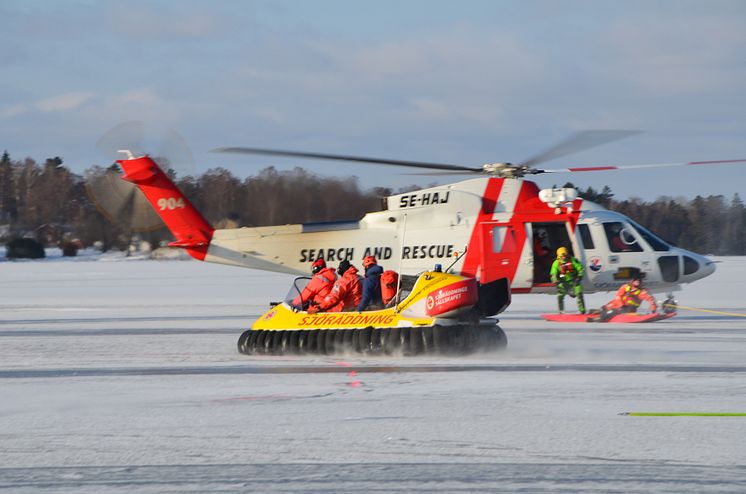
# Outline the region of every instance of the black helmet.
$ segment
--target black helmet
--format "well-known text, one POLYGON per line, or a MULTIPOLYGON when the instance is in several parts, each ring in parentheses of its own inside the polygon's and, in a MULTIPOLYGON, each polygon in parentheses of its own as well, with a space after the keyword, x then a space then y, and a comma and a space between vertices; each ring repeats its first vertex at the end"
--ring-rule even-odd
POLYGON ((351 266, 350 262, 348 260, 344 260, 340 262, 340 263, 337 271, 339 275, 343 275, 351 266))

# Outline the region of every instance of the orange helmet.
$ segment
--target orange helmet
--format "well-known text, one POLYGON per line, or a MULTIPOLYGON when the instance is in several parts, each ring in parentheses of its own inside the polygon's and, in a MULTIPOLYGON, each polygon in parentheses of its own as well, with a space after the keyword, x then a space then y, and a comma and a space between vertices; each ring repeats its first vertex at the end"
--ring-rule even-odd
POLYGON ((323 258, 319 258, 312 263, 312 267, 311 270, 314 275, 322 269, 326 268, 326 264, 323 258))
POLYGON ((364 268, 377 264, 377 261, 375 257, 371 255, 369 255, 364 257, 362 264, 364 268))

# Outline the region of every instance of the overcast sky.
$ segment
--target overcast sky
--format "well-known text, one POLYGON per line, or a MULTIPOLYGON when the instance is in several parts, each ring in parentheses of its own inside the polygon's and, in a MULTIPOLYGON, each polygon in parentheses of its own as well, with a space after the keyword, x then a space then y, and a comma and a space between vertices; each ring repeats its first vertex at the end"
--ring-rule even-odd
MULTIPOLYGON (((218 146, 255 146, 480 166, 487 162, 523 160, 581 129, 640 129, 646 133, 540 165, 551 168, 746 158, 746 1, 459 1, 281 1, 66 1, 0 0, 3 40, 0 44, 0 145, 15 159, 59 156, 76 172, 106 161, 94 149, 99 136, 121 122, 139 120, 176 129, 193 149, 198 173, 220 165, 243 177, 271 164, 286 170, 298 164, 321 174, 358 175, 363 187, 452 182, 461 177, 412 177, 403 169, 273 158, 218 155, 207 151, 218 146)), ((610 185, 618 197, 685 196, 744 193, 746 170, 745 164, 638 171, 562 174, 538 180, 542 187, 572 181, 581 187, 610 185)))

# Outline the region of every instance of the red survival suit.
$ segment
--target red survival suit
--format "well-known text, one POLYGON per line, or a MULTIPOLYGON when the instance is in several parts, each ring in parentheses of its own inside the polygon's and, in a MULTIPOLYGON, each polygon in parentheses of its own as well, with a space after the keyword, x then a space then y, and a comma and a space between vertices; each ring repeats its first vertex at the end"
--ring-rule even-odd
POLYGON ((334 268, 329 267, 325 267, 315 274, 303 290, 301 294, 292 300, 292 305, 299 307, 304 303, 314 304, 318 305, 322 303, 327 295, 331 292, 337 278, 334 268))
POLYGON ((336 282, 330 292, 320 304, 316 307, 310 307, 308 312, 313 313, 320 311, 337 312, 351 310, 356 310, 360 302, 362 294, 362 286, 358 272, 354 266, 350 265, 336 282))
POLYGON ((639 286, 635 288, 631 283, 627 283, 619 288, 613 300, 605 305, 603 309, 610 310, 616 310, 620 312, 636 312, 643 301, 647 301, 650 305, 650 312, 657 312, 655 300, 646 289, 639 286))

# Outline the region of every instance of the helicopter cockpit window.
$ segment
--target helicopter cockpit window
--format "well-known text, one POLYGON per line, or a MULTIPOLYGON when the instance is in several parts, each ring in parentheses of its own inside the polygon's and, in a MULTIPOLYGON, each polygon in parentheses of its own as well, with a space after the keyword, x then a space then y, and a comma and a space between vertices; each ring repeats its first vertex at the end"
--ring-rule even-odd
POLYGON ((620 222, 611 222, 603 224, 611 252, 640 252, 643 250, 630 227, 620 222))
POLYGON ((595 248, 593 240, 590 231, 588 224, 579 224, 578 227, 583 246, 587 250, 592 250, 595 248))
POLYGON ((635 222, 629 221, 637 231, 650 246, 656 251, 670 251, 670 246, 664 241, 651 232, 635 222))

